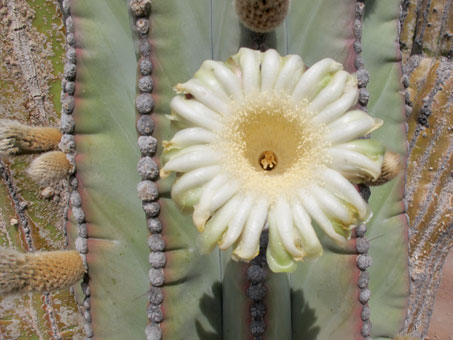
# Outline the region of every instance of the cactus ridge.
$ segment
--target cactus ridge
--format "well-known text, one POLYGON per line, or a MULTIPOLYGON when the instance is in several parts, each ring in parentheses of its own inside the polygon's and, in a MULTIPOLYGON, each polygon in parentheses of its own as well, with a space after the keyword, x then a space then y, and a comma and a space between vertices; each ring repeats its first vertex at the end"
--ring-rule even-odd
MULTIPOLYGON (((130 2, 130 10, 139 41, 139 52, 137 66, 139 74, 137 78, 137 86, 139 90, 136 99, 136 109, 139 114, 137 122, 137 131, 139 135, 137 143, 141 152, 141 157, 137 165, 137 169, 142 180, 137 186, 138 196, 142 201, 143 207, 151 206, 158 203, 157 187, 153 181, 157 179, 159 171, 157 165, 152 159, 156 151, 157 142, 151 135, 154 129, 154 125, 151 116, 154 106, 153 99, 151 95, 152 89, 152 62, 150 58, 148 36, 150 24, 150 1, 135 0, 130 2)), ((150 290, 160 290, 164 283, 164 268, 166 263, 165 246, 164 240, 160 238, 162 245, 156 248, 153 242, 148 242, 150 249, 149 261, 151 266, 149 273, 150 290)), ((163 338, 163 334, 160 325, 163 320, 162 301, 153 299, 154 294, 149 293, 148 317, 149 323, 145 329, 145 333, 148 340, 159 340, 163 338)), ((150 239, 159 237, 163 227, 158 216, 158 212, 151 213, 145 208, 145 213, 149 230, 151 234, 150 239)))
MULTIPOLYGON (((369 277, 367 270, 368 266, 360 266, 361 259, 362 259, 368 256, 369 243, 366 237, 366 224, 361 224, 356 230, 357 239, 356 242, 356 249, 359 254, 357 257, 357 265, 360 272, 359 277, 358 288, 360 289, 359 296, 359 301, 362 306, 361 313, 362 326, 361 327, 361 334, 365 340, 371 339, 370 338, 372 327, 370 319, 370 310, 368 304, 370 297, 370 290, 368 289, 369 277)), ((368 72, 365 67, 361 55, 362 48, 361 43, 363 18, 365 13, 365 4, 363 0, 357 0, 355 9, 354 34, 355 40, 353 46, 355 54, 354 64, 357 69, 358 84, 359 90, 359 104, 361 110, 367 111, 368 95, 366 88, 369 79, 368 72)), ((368 197, 363 197, 365 192, 361 192, 363 198, 368 202, 368 197)), ((367 190, 362 186, 366 192, 367 190)))
MULTIPOLYGON (((60 123, 60 129, 63 133, 61 140, 60 146, 66 155, 67 159, 74 160, 76 154, 75 145, 69 146, 74 143, 75 123, 72 115, 74 111, 75 80, 77 75, 76 58, 74 31, 74 24, 71 12, 71 5, 69 0, 62 0, 60 6, 63 14, 66 31, 66 56, 64 72, 62 82, 61 102, 63 102, 60 123)), ((75 240, 75 246, 77 250, 85 268, 89 269, 87 263, 87 240, 88 236, 87 227, 85 219, 85 213, 82 207, 82 201, 81 196, 78 191, 78 180, 73 172, 69 179, 69 185, 70 197, 69 204, 77 226, 77 237, 75 240)), ((80 302, 78 301, 85 323, 85 332, 88 339, 93 338, 93 331, 91 325, 92 319, 90 302, 89 275, 84 275, 81 286, 83 295, 80 302)))

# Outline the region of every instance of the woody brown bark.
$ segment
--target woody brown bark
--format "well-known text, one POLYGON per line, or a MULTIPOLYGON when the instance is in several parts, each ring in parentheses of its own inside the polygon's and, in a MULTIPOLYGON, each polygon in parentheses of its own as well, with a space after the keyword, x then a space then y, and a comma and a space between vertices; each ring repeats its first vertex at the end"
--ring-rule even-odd
POLYGON ((451 113, 453 108, 453 76, 452 71, 453 5, 451 0, 405 0, 402 5, 400 43, 403 59, 403 84, 406 89, 406 99, 408 134, 408 147, 407 178, 405 198, 409 220, 409 259, 411 283, 409 305, 404 331, 419 336, 426 336, 442 276, 442 268, 449 251, 453 244, 452 196, 453 191, 452 162, 453 145, 452 130, 453 117, 451 113))

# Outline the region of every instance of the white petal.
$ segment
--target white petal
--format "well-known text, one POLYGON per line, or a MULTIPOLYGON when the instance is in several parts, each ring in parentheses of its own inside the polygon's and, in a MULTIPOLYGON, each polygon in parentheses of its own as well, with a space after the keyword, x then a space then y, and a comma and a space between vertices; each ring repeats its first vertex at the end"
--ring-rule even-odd
POLYGON ((382 161, 373 161, 367 157, 359 153, 335 147, 331 147, 328 152, 332 159, 331 167, 336 170, 342 173, 345 177, 354 182, 361 182, 363 178, 367 178, 371 176, 374 180, 378 178, 380 174, 382 161))
POLYGON ((274 212, 276 210, 271 208, 269 212, 268 218, 269 226, 269 241, 266 253, 267 261, 270 268, 273 272, 290 272, 294 271, 297 267, 296 263, 288 252, 285 248, 281 240, 278 229, 277 219, 274 212))
POLYGON ((311 186, 311 191, 314 197, 317 201, 321 209, 328 215, 342 222, 347 226, 351 225, 354 221, 354 217, 351 211, 345 206, 341 203, 342 202, 327 190, 316 185, 311 186))
POLYGON ((210 60, 208 60, 203 63, 202 67, 205 67, 211 71, 222 85, 228 95, 235 99, 241 99, 243 96, 242 88, 240 78, 235 74, 223 63, 210 60))
POLYGON ((255 198, 253 194, 247 194, 242 201, 238 209, 232 219, 228 224, 228 227, 221 240, 219 244, 220 249, 224 250, 228 248, 238 239, 241 234, 246 221, 254 202, 255 198))
POLYGON ((325 108, 329 104, 340 97, 343 94, 349 74, 348 72, 341 70, 334 74, 331 80, 326 87, 321 90, 311 102, 308 108, 309 111, 314 112, 318 112, 325 108))
POLYGON ((278 228, 280 238, 287 251, 292 255, 295 260, 300 260, 304 258, 304 253, 301 249, 297 244, 300 240, 296 239, 296 235, 293 224, 291 209, 289 204, 284 198, 279 198, 276 203, 274 211, 278 228))
POLYGON ((337 171, 327 168, 321 168, 320 172, 327 188, 333 192, 339 197, 343 199, 348 202, 356 208, 359 214, 359 216, 363 221, 370 214, 370 210, 367 205, 353 185, 339 173, 337 171))
POLYGON ((211 251, 219 241, 227 227, 230 221, 236 213, 238 208, 242 201, 241 197, 238 194, 229 201, 207 222, 206 227, 203 233, 201 233, 198 239, 199 249, 200 247, 201 252, 206 253, 211 251))
POLYGON ((236 247, 233 252, 233 256, 237 259, 248 261, 255 257, 259 251, 259 244, 260 236, 264 226, 268 213, 269 203, 267 199, 260 197, 252 208, 245 227, 241 236, 239 244, 236 247))
POLYGON ((173 148, 178 149, 184 148, 188 146, 200 144, 208 144, 214 142, 216 139, 216 135, 210 131, 203 128, 197 127, 191 127, 193 128, 188 128, 178 131, 174 136, 169 142, 163 142, 165 149, 169 150, 173 148))
POLYGON ((202 145, 195 145, 183 149, 184 152, 179 153, 172 157, 165 165, 162 169, 165 172, 186 172, 202 167, 218 163, 221 157, 219 153, 208 146, 202 145))
POLYGON ((344 94, 338 99, 333 102, 323 109, 319 114, 314 117, 313 121, 317 123, 323 123, 328 124, 342 115, 351 107, 357 103, 358 97, 359 92, 357 86, 357 80, 355 76, 350 76, 346 86, 344 94))
POLYGON ((223 114, 228 114, 229 112, 228 101, 216 95, 210 88, 203 84, 200 80, 196 79, 192 79, 182 84, 176 85, 175 89, 180 93, 188 93, 194 96, 197 100, 205 105, 210 109, 218 113, 223 114))
POLYGON ((297 55, 289 55, 283 58, 284 63, 279 75, 275 84, 274 89, 284 91, 291 94, 304 70, 304 64, 301 57, 297 55))
POLYGON ((305 98, 311 100, 315 94, 319 91, 320 87, 321 80, 327 75, 332 72, 335 72, 342 69, 344 67, 340 64, 331 59, 327 58, 316 63, 312 66, 302 75, 295 88, 291 96, 296 100, 301 100, 305 98))
POLYGON ((261 65, 261 91, 263 92, 267 91, 271 91, 273 88, 281 67, 282 60, 280 56, 276 50, 272 49, 268 49, 263 55, 263 59, 261 65))
POLYGON ((358 110, 354 110, 347 113, 338 119, 328 125, 329 130, 328 139, 331 143, 336 144, 346 142, 367 134, 378 128, 383 124, 382 120, 374 118, 362 111, 358 110))
POLYGON ((242 73, 242 78, 243 90, 245 94, 249 94, 255 92, 259 90, 260 80, 260 72, 259 68, 260 64, 261 54, 259 51, 251 50, 252 49, 241 48, 237 54, 242 73))
POLYGON ((220 117, 214 112, 210 110, 204 105, 195 100, 186 99, 182 96, 175 96, 170 103, 170 107, 175 114, 180 116, 186 120, 197 126, 205 128, 209 130, 218 130, 223 126, 219 121, 220 117))
POLYGON ((186 173, 175 181, 171 191, 171 197, 177 197, 185 192, 185 191, 204 184, 212 179, 216 175, 221 171, 221 167, 217 165, 211 166, 197 169, 186 173))
POLYGON ((200 69, 194 74, 193 79, 199 80, 203 86, 211 91, 213 95, 214 95, 221 100, 225 102, 229 102, 229 97, 223 87, 211 71, 202 65, 200 69))
POLYGON ((194 208, 193 216, 193 220, 195 225, 199 231, 203 231, 206 221, 208 220, 212 213, 210 209, 210 205, 212 197, 221 186, 226 182, 227 182, 228 178, 225 174, 220 174, 215 177, 206 185, 198 203, 194 208))
POLYGON ((333 225, 321 209, 316 201, 308 191, 303 189, 299 193, 299 197, 301 201, 303 206, 309 214, 317 223, 324 231, 330 238, 336 241, 341 244, 345 242, 345 238, 336 232, 333 225))
POLYGON ((321 256, 323 252, 322 246, 312 226, 310 217, 303 207, 299 201, 295 201, 292 205, 292 209, 293 219, 299 233, 306 258, 315 258, 321 256))

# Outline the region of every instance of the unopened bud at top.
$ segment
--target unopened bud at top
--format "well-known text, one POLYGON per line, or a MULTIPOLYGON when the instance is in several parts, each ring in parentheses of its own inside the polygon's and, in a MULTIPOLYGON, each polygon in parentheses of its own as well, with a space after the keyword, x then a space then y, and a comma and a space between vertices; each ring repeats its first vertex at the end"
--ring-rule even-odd
POLYGON ((289 4, 289 0, 234 0, 234 6, 237 14, 244 25, 252 31, 260 33, 264 33, 272 31, 284 21, 288 12, 289 4))

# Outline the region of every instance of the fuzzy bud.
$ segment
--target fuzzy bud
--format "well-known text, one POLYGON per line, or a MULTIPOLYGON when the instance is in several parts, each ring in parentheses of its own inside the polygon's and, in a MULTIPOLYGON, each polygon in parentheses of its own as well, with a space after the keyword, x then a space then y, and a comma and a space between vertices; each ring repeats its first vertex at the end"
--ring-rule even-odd
POLYGON ((246 27, 255 32, 264 33, 272 31, 284 21, 288 12, 289 4, 289 0, 234 0, 234 6, 237 14, 240 20, 246 27))
POLYGON ((27 170, 27 174, 36 182, 41 185, 48 185, 57 182, 62 179, 68 176, 72 169, 72 165, 68 160, 65 153, 58 151, 51 151, 53 152, 48 152, 34 159, 27 170))
POLYGON ((23 254, 14 250, 0 247, 0 295, 32 291, 41 292, 67 288, 80 280, 85 272, 82 259, 77 251, 58 251, 29 253, 23 254))
POLYGON ((401 172, 402 168, 401 160, 400 155, 394 152, 390 151, 386 151, 384 155, 383 161, 381 169, 381 173, 377 179, 364 183, 370 186, 376 186, 384 184, 388 182, 397 176, 401 172))
POLYGON ((57 149, 59 143, 62 135, 58 128, 30 126, 26 125, 13 120, 0 120, 0 154, 7 154, 11 155, 26 152, 39 152, 57 149))

